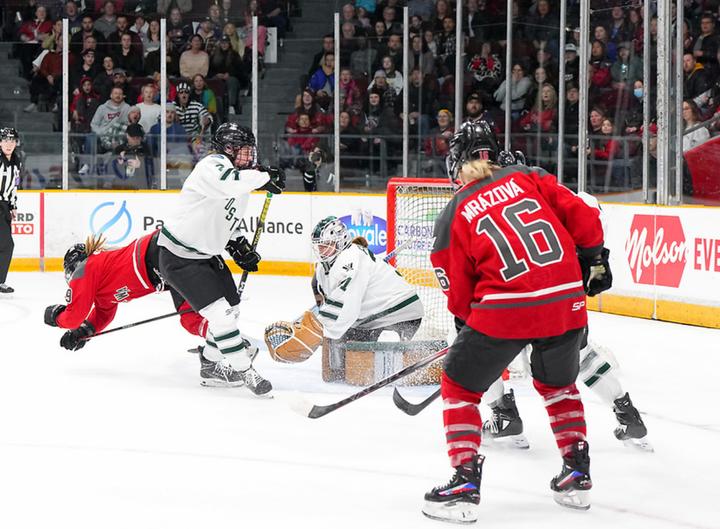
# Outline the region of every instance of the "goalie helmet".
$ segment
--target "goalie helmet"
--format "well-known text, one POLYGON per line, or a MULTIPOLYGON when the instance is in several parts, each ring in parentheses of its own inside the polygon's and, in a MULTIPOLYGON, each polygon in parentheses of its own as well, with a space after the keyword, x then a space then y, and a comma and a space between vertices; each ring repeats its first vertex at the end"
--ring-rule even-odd
POLYGON ((498 164, 499 147, 498 140, 492 127, 486 121, 468 122, 461 125, 450 141, 449 153, 446 158, 446 165, 448 176, 454 187, 459 186, 458 173, 464 164, 476 160, 486 160, 498 164))
POLYGON ((248 169, 257 166, 257 154, 256 141, 253 133, 249 128, 232 123, 223 123, 218 129, 213 136, 212 141, 213 148, 218 152, 227 156, 237 169, 248 169), (247 147, 251 148, 248 152, 243 150, 247 147))
POLYGON ((312 233, 312 238, 313 250, 319 261, 328 266, 332 264, 340 253, 351 245, 351 237, 345 224, 333 215, 322 220, 317 224, 312 233))
POLYGON ((82 243, 78 243, 69 248, 66 253, 63 260, 63 265, 65 280, 69 284, 74 272, 80 263, 88 258, 86 251, 86 246, 82 243))

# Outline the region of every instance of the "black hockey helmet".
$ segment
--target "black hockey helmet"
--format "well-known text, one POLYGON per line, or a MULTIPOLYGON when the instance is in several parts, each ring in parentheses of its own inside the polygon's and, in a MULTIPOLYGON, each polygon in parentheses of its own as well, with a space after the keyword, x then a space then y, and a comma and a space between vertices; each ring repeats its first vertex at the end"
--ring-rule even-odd
POLYGON ((239 125, 235 123, 223 123, 217 130, 212 138, 212 144, 214 149, 218 152, 227 156, 238 169, 245 169, 254 167, 257 163, 256 146, 256 140, 252 131, 247 127, 239 125), (244 161, 239 167, 238 151, 244 147, 252 147, 252 155, 251 159, 244 161))
POLYGON ((19 135, 16 129, 11 127, 5 127, 0 130, 0 140, 12 140, 19 141, 19 135))
POLYGON ((66 282, 69 283, 77 267, 80 263, 88 258, 86 251, 86 247, 84 243, 78 243, 69 248, 65 254, 63 261, 64 274, 66 282))
POLYGON ((449 177, 454 186, 458 185, 458 172, 465 163, 476 160, 487 160, 497 164, 500 150, 497 138, 491 125, 483 120, 463 123, 451 139, 449 152, 446 158, 446 166, 449 177))

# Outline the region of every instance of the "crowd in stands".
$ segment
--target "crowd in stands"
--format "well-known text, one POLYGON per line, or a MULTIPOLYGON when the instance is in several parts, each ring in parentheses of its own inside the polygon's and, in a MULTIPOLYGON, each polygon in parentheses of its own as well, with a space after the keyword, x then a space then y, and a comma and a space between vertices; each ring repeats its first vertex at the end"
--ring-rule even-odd
MULTIPOLYGON (((591 145, 588 151, 595 176, 621 187, 633 157, 641 156, 641 129, 644 105, 648 105, 651 120, 655 120, 656 96, 654 86, 643 87, 643 48, 650 45, 650 76, 657 77, 657 27, 656 4, 652 4, 649 36, 644 34, 642 0, 591 0, 590 56, 586 62, 580 59, 579 1, 569 0, 565 50, 560 49, 559 0, 514 0, 512 14, 513 59, 511 79, 506 79, 506 0, 469 0, 463 5, 462 24, 464 82, 458 88, 463 90, 463 120, 485 119, 492 123, 498 133, 505 134, 506 93, 510 90, 513 147, 528 152, 533 160, 548 164, 561 148, 570 161, 566 169, 569 181, 576 177, 579 85, 580 68, 589 68, 588 123, 591 145), (560 61, 565 63, 565 93, 558 93, 560 61), (565 120, 565 142, 560 146, 557 135, 559 119, 565 120), (565 116, 558 116, 559 98, 565 98, 565 116)), ((321 49, 313 58, 294 111, 286 123, 286 133, 292 135, 283 151, 285 166, 303 166, 301 151, 307 154, 323 143, 322 134, 332 130, 334 74, 340 74, 341 150, 348 168, 364 162, 358 160, 374 158, 381 141, 388 156, 397 155, 401 150, 403 65, 408 61, 410 134, 420 141, 410 141, 411 151, 424 157, 419 171, 439 176, 444 169, 441 159, 447 151, 447 138, 454 132, 455 96, 456 22, 455 3, 445 0, 408 0, 410 50, 402 49, 403 3, 397 0, 357 0, 342 7, 340 54, 334 57, 334 36, 325 35, 321 49), (306 127, 296 126, 302 116, 306 127)), ((719 115, 720 98, 720 29, 717 25, 720 1, 685 0, 684 21, 684 123, 686 129, 719 115)), ((708 140, 715 129, 715 124, 691 133, 684 141, 685 151, 708 140)))
POLYGON ((17 13, 14 26, 4 25, 4 39, 15 41, 14 54, 20 60, 24 75, 29 82, 31 100, 24 112, 59 111, 64 96, 70 102, 71 132, 88 135, 74 142, 80 162, 78 166, 80 175, 100 173, 95 159, 98 154, 111 153, 127 141, 135 151, 157 156, 158 140, 152 135, 160 132, 160 123, 165 122, 168 129, 168 151, 191 155, 200 151, 203 138, 239 109, 239 97, 246 95, 252 79, 252 15, 258 15, 258 52, 262 67, 268 26, 276 27, 282 39, 288 24, 288 2, 281 0, 114 0, 64 0, 49 2, 31 0, 6 6, 17 13), (64 17, 69 21, 69 94, 63 93, 62 34, 64 17), (164 96, 168 104, 165 120, 160 114, 160 63, 165 60, 169 92, 164 96), (161 17, 166 17, 166 57, 161 57, 161 17), (139 130, 149 141, 134 145, 139 130), (132 124, 133 135, 128 136, 132 124))
MULTIPOLYGON (((418 171, 439 176, 444 170, 442 160, 456 123, 455 90, 463 90, 462 120, 488 120, 499 134, 512 133, 513 146, 545 166, 562 149, 566 156, 569 182, 574 178, 579 121, 579 79, 581 68, 589 69, 588 104, 589 155, 595 175, 621 187, 632 159, 641 156, 640 136, 645 106, 654 120, 656 103, 655 83, 643 85, 643 49, 650 47, 650 79, 657 78, 657 18, 653 1, 648 35, 644 32, 642 0, 591 0, 590 54, 587 60, 580 58, 579 0, 567 0, 566 46, 560 50, 560 0, 515 0, 512 4, 512 75, 506 80, 506 0, 468 0, 462 4, 463 83, 456 83, 456 4, 448 0, 409 0, 409 49, 403 49, 403 0, 356 0, 341 7, 340 53, 336 58, 334 35, 325 35, 318 53, 307 58, 308 72, 302 77, 295 102, 286 102, 287 118, 280 153, 284 167, 307 168, 307 157, 318 149, 330 153, 328 137, 333 131, 335 75, 339 75, 341 153, 343 166, 375 169, 378 157, 397 158, 402 147, 404 67, 407 63, 411 152, 422 158, 418 171), (559 93, 560 61, 565 65, 565 93, 559 93), (505 112, 509 91, 512 122, 506 131, 505 112), (561 145, 557 133, 560 119, 564 121, 565 139, 561 145), (565 100, 564 116, 557 114, 560 98, 565 100)), ((268 27, 276 27, 282 43, 294 4, 281 0, 64 0, 48 3, 31 0, 22 4, 12 37, 30 85, 31 103, 25 111, 50 110, 65 95, 71 103, 72 131, 89 134, 80 150, 85 154, 101 153, 125 141, 128 124, 137 123, 147 135, 164 120, 159 111, 160 62, 165 59, 170 83, 166 99, 174 103, 164 119, 174 139, 185 134, 188 155, 198 152, 199 138, 237 110, 239 98, 251 84, 252 15, 259 15, 258 51, 262 61, 268 27), (70 94, 62 94, 61 18, 67 18, 70 26, 70 94), (159 16, 167 15, 167 57, 161 58, 159 16), (138 109, 138 121, 127 120, 130 109, 138 109)), ((681 110, 685 129, 701 125, 683 139, 684 151, 698 146, 720 130, 718 123, 700 125, 718 114, 720 103, 720 0, 684 0, 684 20, 672 22, 683 31, 684 104, 681 110)), ((148 149, 156 151, 157 140, 148 138, 148 149)), ((81 166, 92 173, 92 163, 81 166)))

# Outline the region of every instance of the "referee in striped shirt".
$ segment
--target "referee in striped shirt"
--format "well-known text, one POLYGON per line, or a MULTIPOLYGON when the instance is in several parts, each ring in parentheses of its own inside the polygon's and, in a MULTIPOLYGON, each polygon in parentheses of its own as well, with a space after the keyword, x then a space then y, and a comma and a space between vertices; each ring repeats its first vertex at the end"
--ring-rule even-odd
POLYGON ((14 248, 11 223, 16 217, 16 207, 17 189, 20 179, 20 160, 16 152, 17 143, 19 138, 18 133, 14 128, 1 128, 0 133, 0 270, 0 296, 5 298, 12 297, 14 290, 5 284, 14 248))

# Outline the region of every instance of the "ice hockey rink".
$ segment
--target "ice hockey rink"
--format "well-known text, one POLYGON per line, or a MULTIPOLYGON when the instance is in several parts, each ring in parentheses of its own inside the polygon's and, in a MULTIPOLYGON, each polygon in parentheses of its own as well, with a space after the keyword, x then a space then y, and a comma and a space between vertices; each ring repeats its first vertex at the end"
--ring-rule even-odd
MULTIPOLYGON (((279 365, 263 350, 254 365, 274 386, 274 399, 256 397, 244 388, 223 389, 200 387, 198 357, 186 351, 201 342, 184 331, 175 317, 95 338, 81 351, 70 352, 58 347, 63 330, 43 325, 44 307, 63 302, 66 286, 61 273, 10 273, 7 283, 17 290, 13 299, 0 299, 0 333, 2 357, 0 392, 0 528, 144 529, 213 527, 318 529, 451 527, 422 516, 423 493, 452 477, 445 452, 440 402, 411 418, 394 407, 388 387, 315 421, 296 414, 287 405, 296 390, 316 404, 330 404, 361 389, 321 381, 319 353, 302 365, 279 365)), ((655 453, 629 450, 613 437, 614 414, 583 385, 593 475, 592 508, 586 512, 569 511, 555 504, 548 483, 562 466, 542 403, 527 378, 512 382, 531 448, 523 452, 484 445, 485 462, 478 527, 529 528, 720 528, 717 477, 720 470, 720 383, 720 331, 591 312, 591 335, 596 342, 612 349, 620 363, 620 379, 644 417, 655 453)), ((241 331, 259 340, 266 325, 277 319, 291 320, 313 303, 308 278, 250 276, 241 306, 241 331)), ((111 328, 173 311, 169 294, 158 294, 121 306, 111 328)), ((402 394, 416 403, 437 387, 407 387, 402 394)))

